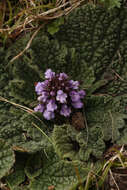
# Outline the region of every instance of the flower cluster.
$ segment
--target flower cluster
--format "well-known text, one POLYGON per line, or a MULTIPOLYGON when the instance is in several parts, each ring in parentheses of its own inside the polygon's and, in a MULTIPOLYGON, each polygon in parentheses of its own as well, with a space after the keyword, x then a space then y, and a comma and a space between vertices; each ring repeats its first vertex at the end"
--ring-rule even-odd
POLYGON ((83 99, 85 95, 85 91, 83 90, 78 90, 79 88, 79 83, 80 82, 71 80, 67 79, 69 78, 67 74, 63 73, 57 74, 50 69, 47 69, 45 73, 45 79, 47 79, 43 82, 38 82, 35 87, 35 92, 36 90, 37 95, 39 95, 38 99, 39 103, 37 107, 34 108, 34 111, 38 112, 36 111, 42 112, 45 119, 50 120, 54 118, 55 118, 55 113, 57 113, 61 115, 66 117, 70 116, 71 113, 73 108, 78 108, 78 109, 83 107, 83 103, 82 103, 81 99, 83 99))

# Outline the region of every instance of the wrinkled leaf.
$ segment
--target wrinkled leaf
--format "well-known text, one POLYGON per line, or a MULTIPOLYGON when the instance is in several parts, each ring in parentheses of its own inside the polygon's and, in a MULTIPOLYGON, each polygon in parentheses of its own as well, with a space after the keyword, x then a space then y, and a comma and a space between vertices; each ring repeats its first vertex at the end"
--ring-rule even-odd
POLYGON ((43 167, 43 171, 41 175, 32 181, 29 187, 30 189, 31 190, 39 190, 41 189, 46 190, 51 187, 54 187, 55 189, 56 190, 69 190, 73 183, 77 183, 78 182, 78 178, 76 175, 75 168, 77 168, 78 169, 81 180, 85 173, 85 172, 82 168, 81 164, 77 162, 78 163, 73 163, 65 162, 59 159, 57 155, 54 153, 52 149, 49 151, 48 152, 47 157, 45 157, 43 162, 45 163, 43 167))
POLYGON ((31 179, 36 177, 40 175, 42 171, 43 164, 42 161, 42 157, 41 153, 38 152, 38 153, 31 155, 26 164, 25 171, 25 173, 27 176, 28 177, 31 179))
POLYGON ((15 158, 14 153, 12 149, 8 144, 3 141, 0 140, 0 178, 1 178, 6 174, 7 174, 13 165, 15 161, 15 158))

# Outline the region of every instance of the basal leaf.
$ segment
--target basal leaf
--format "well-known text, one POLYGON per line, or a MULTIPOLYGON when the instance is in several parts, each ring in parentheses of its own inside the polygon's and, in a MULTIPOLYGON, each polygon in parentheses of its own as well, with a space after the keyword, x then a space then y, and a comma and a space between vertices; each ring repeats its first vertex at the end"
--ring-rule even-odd
POLYGON ((5 142, 0 140, 0 178, 1 178, 7 174, 13 165, 15 161, 15 158, 14 153, 11 147, 5 142))
POLYGON ((15 172, 11 174, 6 178, 6 182, 8 185, 10 189, 10 190, 14 190, 19 184, 25 181, 25 174, 23 170, 21 169, 14 168, 17 170, 15 172))
POLYGON ((103 136, 102 132, 101 127, 97 126, 96 125, 90 128, 88 134, 86 129, 79 131, 77 131, 75 137, 74 134, 72 137, 74 138, 71 138, 71 128, 72 130, 72 134, 73 134, 73 130, 72 126, 68 125, 65 125, 61 126, 55 126, 54 130, 53 131, 53 139, 54 145, 56 152, 60 157, 65 159, 69 159, 72 161, 76 160, 80 160, 82 162, 88 161, 91 157, 92 156, 99 158, 101 157, 105 148, 105 144, 103 140, 103 136), (67 129, 70 128, 70 130, 67 129), (69 130, 69 134, 68 132, 69 130))
POLYGON ((44 162, 42 174, 32 181, 29 187, 30 189, 31 190, 39 190, 41 189, 46 190, 49 188, 50 190, 50 187, 55 188, 55 190, 69 190, 73 183, 77 183, 78 182, 78 178, 76 175, 75 169, 76 167, 78 171, 82 181, 83 175, 86 172, 81 169, 81 164, 77 162, 78 163, 73 163, 65 162, 59 159, 57 155, 54 153, 52 149, 48 152, 47 157, 44 158, 43 162, 44 162))
POLYGON ((12 170, 8 175, 4 177, 4 181, 5 179, 7 186, 11 189, 9 190, 13 190, 18 189, 18 188, 21 183, 23 184, 26 178, 24 170, 26 164, 27 158, 28 160, 28 155, 23 153, 16 152, 15 155, 16 162, 15 163, 12 170))
POLYGON ((27 177, 31 179, 36 177, 40 175, 42 172, 43 163, 42 162, 42 153, 37 152, 36 154, 32 154, 27 161, 25 169, 25 173, 27 176, 27 177))

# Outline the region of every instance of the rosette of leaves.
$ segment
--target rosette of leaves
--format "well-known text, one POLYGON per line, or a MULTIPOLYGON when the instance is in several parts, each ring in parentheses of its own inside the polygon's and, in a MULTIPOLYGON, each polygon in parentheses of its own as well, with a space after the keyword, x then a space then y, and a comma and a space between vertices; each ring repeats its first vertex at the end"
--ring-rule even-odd
POLYGON ((99 126, 94 126, 89 129, 89 137, 86 130, 77 131, 77 130, 72 127, 74 126, 68 125, 64 125, 62 126, 55 126, 54 130, 53 131, 53 140, 55 148, 56 151, 61 158, 73 160, 88 161, 89 158, 90 160, 90 156, 92 156, 97 158, 100 159, 105 148, 105 144, 103 140, 103 136, 102 131, 101 131, 99 126))
POLYGON ((16 161, 13 166, 13 169, 7 173, 9 174, 3 179, 7 182, 6 183, 10 190, 12 190, 18 188, 17 186, 25 181, 25 174, 24 169, 26 162, 25 164, 27 157, 27 156, 23 154, 19 153, 15 155, 16 161))
POLYGON ((60 190, 69 190, 71 187, 76 186, 79 184, 81 185, 85 176, 85 175, 89 172, 85 170, 84 166, 85 165, 78 161, 71 163, 66 161, 66 162, 60 159, 54 151, 52 146, 49 145, 46 150, 44 153, 44 151, 38 152, 34 154, 19 153, 18 151, 16 154, 16 162, 13 167, 13 169, 7 176, 3 177, 7 184, 7 188, 8 186, 10 190, 24 189, 35 190, 35 188, 39 190, 42 189, 50 189, 51 187, 60 190), (78 175, 76 174, 79 173, 78 175))
MULTIPOLYGON (((74 80, 78 80, 82 82, 82 87, 87 90, 87 95, 96 94, 96 96, 88 97, 85 106, 86 117, 88 124, 88 133, 84 130, 83 134, 86 139, 83 142, 83 148, 78 153, 70 152, 70 147, 65 157, 72 159, 72 153, 73 153, 75 160, 83 160, 85 164, 88 158, 93 159, 93 157, 100 158, 106 146, 106 142, 121 143, 126 142, 126 111, 127 99, 126 95, 127 89, 127 66, 126 62, 127 58, 127 37, 126 33, 127 29, 127 9, 123 7, 119 9, 115 9, 110 13, 102 7, 84 6, 77 9, 70 15, 66 19, 64 26, 61 26, 60 31, 53 36, 47 35, 47 33, 42 31, 35 37, 29 49, 13 63, 8 63, 14 56, 18 54, 26 47, 27 43, 30 38, 29 34, 15 42, 7 51, 5 56, 1 53, 0 59, 3 64, 0 68, 0 79, 2 84, 0 94, 5 97, 12 98, 19 103, 22 103, 33 108, 36 105, 33 105, 36 99, 34 83, 43 80, 45 69, 50 68, 57 72, 65 72, 74 80), (95 134, 97 142, 94 146, 90 140, 91 133, 95 134), (95 154, 98 145, 100 148, 99 153, 95 154), (90 148, 85 149, 86 145, 90 148)), ((0 139, 8 141, 8 143, 14 150, 32 153, 39 151, 46 147, 46 141, 41 137, 45 137, 35 128, 33 128, 32 122, 36 124, 43 130, 44 126, 32 120, 25 114, 16 112, 14 113, 10 112, 12 107, 2 103, 0 109, 1 116, 0 119, 0 139)), ((72 132, 66 131, 68 140, 68 132, 70 139, 76 139, 76 147, 78 150, 77 142, 81 144, 82 136, 74 133, 74 138, 72 132)), ((60 141, 57 146, 57 152, 60 151, 59 155, 64 155, 61 149, 62 142, 60 141)), ((44 131, 49 137, 51 132, 44 130, 44 131)), ((50 128, 50 123, 47 123, 48 127, 46 129, 50 128)), ((45 173, 40 179, 40 182, 44 177, 45 173)), ((2 175, 6 175, 4 171, 2 175)), ((52 185, 52 181, 48 184, 52 185)), ((10 165, 7 170, 9 170, 10 165)))
POLYGON ((31 190, 35 190, 35 189, 39 190, 41 189, 46 190, 51 188, 57 190, 69 190, 74 184, 81 183, 83 182, 84 176, 86 173, 82 164, 79 162, 78 161, 73 163, 62 161, 64 160, 59 159, 59 158, 55 152, 54 152, 52 147, 49 147, 49 149, 47 153, 47 155, 43 156, 43 160, 44 164, 42 170, 43 170, 41 174, 33 180, 31 182, 29 186, 29 189, 31 190), (78 177, 76 171, 80 172, 78 177), (79 180, 80 178, 80 182, 79 180))
POLYGON ((8 111, 9 110, 3 112, 3 115, 1 112, 1 117, 0 122, 1 126, 0 131, 0 139, 5 140, 6 138, 8 143, 13 149, 14 150, 24 152, 33 153, 43 149, 43 148, 47 147, 48 144, 51 144, 51 142, 49 142, 48 136, 50 133, 52 124, 49 124, 48 122, 48 128, 47 126, 41 119, 40 114, 31 115, 30 113, 25 113, 17 109, 12 108, 8 111), (36 127, 37 125, 37 129, 36 127))
POLYGON ((55 149, 57 153, 61 158, 68 159, 72 161, 75 160, 79 160, 82 162, 95 162, 100 159, 102 159, 103 154, 107 148, 113 144, 119 144, 126 143, 125 138, 126 140, 125 135, 122 134, 126 131, 127 121, 127 116, 120 107, 120 100, 114 99, 112 97, 96 96, 90 96, 92 97, 87 98, 86 102, 85 107, 86 116, 84 116, 87 122, 86 125, 85 129, 82 129, 79 131, 73 127, 73 122, 72 125, 55 126, 53 132, 53 141, 55 149))
POLYGON ((6 182, 6 183, 10 190, 21 189, 28 189, 28 182, 41 174, 43 166, 43 163, 42 158, 43 152, 38 152, 34 154, 29 154, 18 152, 16 152, 15 157, 16 157, 16 161, 14 165, 13 164, 13 168, 9 173, 8 171, 8 175, 5 176, 4 179, 6 182))
POLYGON ((119 140, 123 138, 123 131, 126 129, 127 121, 126 107, 125 106, 127 103, 127 97, 125 96, 124 96, 113 98, 110 96, 91 96, 91 97, 87 99, 86 106, 86 116, 88 124, 88 126, 92 126, 95 124, 99 124, 101 127, 102 132, 104 141, 110 141, 113 143, 118 143, 119 140))
POLYGON ((74 58, 73 66, 71 63, 72 61, 69 62, 70 68, 68 65, 70 71, 73 72, 73 67, 75 66, 74 70, 76 75, 72 75, 80 79, 78 80, 83 80, 83 88, 90 88, 94 84, 100 80, 104 78, 107 82, 101 86, 105 87, 98 88, 98 92, 101 92, 113 95, 118 95, 127 91, 126 86, 127 77, 126 70, 126 65, 124 57, 126 57, 127 45, 127 39, 125 33, 127 27, 126 16, 126 9, 123 8, 119 9, 115 9, 109 14, 105 9, 98 7, 94 8, 91 6, 85 6, 78 9, 70 16, 69 16, 67 21, 64 26, 62 26, 60 31, 55 35, 60 41, 62 43, 66 43, 66 46, 70 48, 68 49, 75 48, 75 54, 72 55, 78 55, 78 60, 74 58), (93 72, 93 77, 87 73, 87 72, 91 66, 91 75, 93 72), (88 75, 90 78, 88 81, 92 83, 84 82, 88 75), (76 20, 72 19, 76 16, 76 20))
MULTIPOLYGON (((9 63, 10 72, 9 72, 11 80, 9 81, 10 95, 13 96, 21 102, 27 104, 29 104, 35 100, 36 96, 34 90, 34 83, 44 80, 44 73, 47 68, 51 68, 55 72, 65 72, 74 80, 82 81, 82 87, 86 89, 93 89, 93 85, 97 82, 101 80, 103 81, 100 87, 98 86, 97 92, 106 93, 112 95, 120 95, 126 93, 127 89, 126 81, 127 79, 127 66, 126 62, 127 56, 127 39, 126 35, 127 25, 127 12, 126 7, 123 6, 119 9, 114 9, 109 13, 107 10, 100 6, 95 7, 91 6, 82 6, 71 13, 66 19, 65 25, 60 27, 60 31, 53 36, 51 36, 42 30, 33 40, 31 46, 24 54, 12 63, 9 63)), ((27 44, 27 42, 30 38, 29 33, 22 38, 16 41, 7 51, 6 61, 9 62, 14 56, 19 54, 24 49, 27 44)))

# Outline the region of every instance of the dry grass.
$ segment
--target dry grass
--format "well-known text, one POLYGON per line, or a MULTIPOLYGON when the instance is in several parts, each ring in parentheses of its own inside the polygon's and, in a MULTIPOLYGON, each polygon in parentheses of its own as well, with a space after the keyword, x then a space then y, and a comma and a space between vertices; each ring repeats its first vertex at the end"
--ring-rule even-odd
POLYGON ((20 1, 15 0, 11 1, 12 0, 1 0, 0 5, 0 37, 4 39, 7 38, 15 39, 18 36, 23 32, 39 29, 38 28, 40 25, 40 23, 43 24, 48 21, 61 17, 64 15, 68 15, 70 12, 83 3, 93 2, 94 4, 94 1, 86 0, 40 0, 18 0, 20 1))

